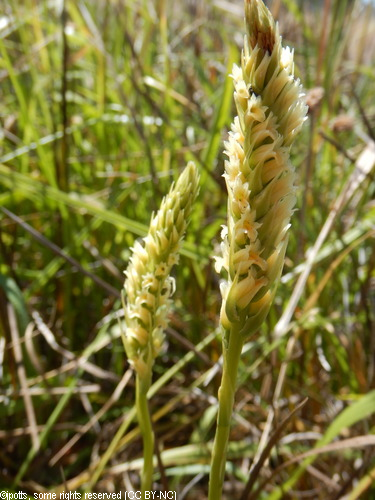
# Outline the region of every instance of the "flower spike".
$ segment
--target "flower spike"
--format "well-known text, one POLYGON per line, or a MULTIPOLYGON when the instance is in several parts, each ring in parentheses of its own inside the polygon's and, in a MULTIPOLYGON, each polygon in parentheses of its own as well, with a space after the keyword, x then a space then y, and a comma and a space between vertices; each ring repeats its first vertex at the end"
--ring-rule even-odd
POLYGON ((170 298, 174 291, 175 287, 174 279, 170 275, 173 265, 178 262, 179 251, 198 190, 199 175, 193 162, 189 163, 167 196, 163 199, 160 209, 152 218, 147 236, 143 240, 143 245, 136 240, 129 266, 125 272, 126 278, 124 286, 124 305, 126 324, 124 343, 129 360, 137 371, 141 375, 148 363, 152 363, 162 348, 164 336, 163 332, 167 324, 166 318, 170 302, 170 298))
POLYGON ((228 279, 221 311, 221 321, 225 330, 245 325, 241 330, 245 341, 265 319, 271 305, 282 269, 287 244, 289 223, 295 203, 295 173, 289 157, 291 144, 304 122, 307 110, 299 80, 294 78, 293 52, 288 48, 282 47, 278 27, 269 11, 261 0, 245 0, 245 16, 247 32, 242 55, 241 67, 234 65, 232 75, 235 90, 234 95, 238 115, 234 120, 228 141, 224 144, 227 158, 224 176, 228 191, 228 214, 227 229, 223 234, 223 258, 216 258, 227 273, 228 279))

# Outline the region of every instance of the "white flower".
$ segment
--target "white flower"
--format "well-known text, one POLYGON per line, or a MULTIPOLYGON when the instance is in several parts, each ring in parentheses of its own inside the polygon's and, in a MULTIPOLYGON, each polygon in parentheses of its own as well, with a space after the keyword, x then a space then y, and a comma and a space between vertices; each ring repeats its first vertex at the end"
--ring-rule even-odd
POLYGON ((149 335, 147 330, 141 326, 139 325, 135 325, 135 326, 127 328, 126 331, 126 335, 127 337, 135 339, 138 343, 144 346, 147 344, 148 338, 149 335))
POLYGON ((157 265, 155 268, 155 276, 159 278, 160 277, 165 277, 167 273, 168 269, 168 267, 166 263, 164 262, 162 262, 158 264, 157 265))
POLYGON ((150 309, 152 309, 155 305, 155 295, 151 293, 146 290, 140 292, 137 296, 135 301, 135 305, 138 306, 143 305, 150 309))
POLYGON ((150 289, 150 291, 155 293, 158 289, 160 281, 156 278, 154 273, 148 272, 143 276, 142 281, 142 288, 145 289, 150 289))
POLYGON ((243 80, 243 76, 242 69, 241 67, 235 64, 233 64, 232 70, 232 74, 228 75, 233 78, 234 82, 237 82, 243 80))

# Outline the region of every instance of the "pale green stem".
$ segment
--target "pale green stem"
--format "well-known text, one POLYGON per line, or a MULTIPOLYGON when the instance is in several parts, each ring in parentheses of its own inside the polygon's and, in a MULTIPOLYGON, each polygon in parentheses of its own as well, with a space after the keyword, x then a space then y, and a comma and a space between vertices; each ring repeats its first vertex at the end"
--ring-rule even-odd
POLYGON ((235 395, 238 367, 243 345, 243 340, 236 329, 232 328, 229 337, 229 343, 227 347, 223 346, 223 369, 221 385, 219 391, 219 405, 215 438, 212 453, 208 500, 220 500, 224 481, 227 449, 230 430, 230 425, 235 395))
POLYGON ((136 401, 137 417, 143 441, 143 467, 141 477, 141 484, 142 500, 145 500, 145 492, 152 490, 153 461, 154 443, 154 435, 152 427, 148 404, 147 394, 151 384, 151 368, 145 377, 141 377, 137 373, 136 380, 136 401))

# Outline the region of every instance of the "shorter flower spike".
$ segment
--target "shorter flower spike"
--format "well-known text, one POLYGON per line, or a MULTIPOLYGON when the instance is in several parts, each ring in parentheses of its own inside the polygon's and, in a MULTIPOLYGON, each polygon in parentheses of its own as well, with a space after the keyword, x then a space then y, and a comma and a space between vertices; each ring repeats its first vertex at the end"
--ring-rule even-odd
POLYGON ((282 48, 278 27, 269 11, 261 0, 245 0, 245 17, 247 30, 240 68, 234 64, 232 75, 235 89, 234 96, 238 115, 234 120, 225 151, 227 158, 224 175, 228 191, 228 223, 223 232, 222 257, 216 257, 216 270, 224 268, 229 278, 221 288, 223 301, 221 312, 221 323, 228 333, 233 327, 246 339, 259 327, 269 311, 283 267, 291 215, 295 204, 295 173, 289 157, 291 144, 303 124, 307 110, 299 80, 294 78, 293 52, 288 48, 282 48))
POLYGON ((198 192, 199 176, 196 167, 193 162, 189 162, 177 181, 171 188, 169 193, 163 200, 159 211, 152 216, 148 234, 143 240, 143 244, 136 241, 133 248, 133 253, 128 267, 125 273, 126 277, 123 297, 126 325, 124 344, 129 360, 139 375, 145 373, 162 348, 170 303, 170 298, 175 289, 174 278, 170 276, 171 269, 178 261, 179 251, 187 226, 193 204, 198 192))

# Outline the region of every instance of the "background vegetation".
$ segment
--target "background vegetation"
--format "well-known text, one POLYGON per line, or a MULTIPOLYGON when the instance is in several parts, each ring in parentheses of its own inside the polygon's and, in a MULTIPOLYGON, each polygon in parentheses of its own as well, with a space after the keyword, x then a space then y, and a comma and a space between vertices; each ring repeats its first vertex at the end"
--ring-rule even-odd
MULTIPOLYGON (((223 145, 234 111, 232 82, 227 76, 240 54, 244 30, 242 1, 95 0, 62 1, 12 0, 0 2, 0 374, 1 380, 0 487, 29 492, 73 490, 118 491, 137 489, 142 449, 136 421, 125 428, 133 414, 134 380, 122 347, 118 318, 122 316, 119 296, 132 243, 145 233, 152 212, 188 160, 194 159, 201 171, 202 183, 176 279, 175 305, 167 334, 168 348, 158 360, 151 407, 159 457, 154 489, 177 490, 179 500, 206 498, 210 443, 213 438, 222 341, 217 329, 220 306, 219 277, 215 274, 211 257, 218 249, 220 227, 226 215, 226 193, 223 181, 223 145)), ((285 42, 295 48, 296 72, 307 90, 310 117, 292 152, 299 178, 298 209, 294 216, 283 279, 267 323, 246 346, 241 365, 225 491, 228 499, 245 498, 374 498, 375 327, 374 80, 374 6, 357 1, 333 0, 318 2, 275 0, 267 3, 279 21, 285 42), (282 421, 307 397, 309 401, 282 425, 282 421), (259 476, 248 473, 254 462, 259 463, 259 476), (269 441, 273 450, 259 453, 269 441), (304 457, 315 445, 319 453, 304 457)))

